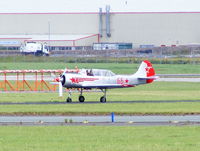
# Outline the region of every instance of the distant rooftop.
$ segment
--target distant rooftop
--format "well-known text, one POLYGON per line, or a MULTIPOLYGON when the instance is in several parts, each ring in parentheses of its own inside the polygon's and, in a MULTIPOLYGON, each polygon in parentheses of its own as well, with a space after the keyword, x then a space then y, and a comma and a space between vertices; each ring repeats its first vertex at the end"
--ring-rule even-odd
POLYGON ((29 41, 50 41, 48 40, 57 41, 75 41, 83 39, 85 39, 93 37, 98 36, 98 34, 90 34, 74 35, 56 35, 52 34, 50 35, 0 35, 0 40, 2 39, 6 39, 10 40, 15 39, 25 39, 29 41))
POLYGON ((93 12, 98 12, 100 7, 105 11, 105 6, 109 4, 111 8, 111 12, 200 12, 200 1, 198 0, 1 0, 0 2, 1 10, 0 8, 0 13, 60 13, 93 12))

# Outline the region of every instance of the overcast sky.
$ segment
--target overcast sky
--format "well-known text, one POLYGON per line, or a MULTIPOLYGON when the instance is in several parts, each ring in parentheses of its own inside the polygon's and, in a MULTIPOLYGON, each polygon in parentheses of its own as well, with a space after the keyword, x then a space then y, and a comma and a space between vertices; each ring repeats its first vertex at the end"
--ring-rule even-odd
POLYGON ((98 12, 98 11, 101 6, 105 12, 105 5, 110 5, 111 7, 111 11, 114 12, 200 12, 200 0, 0 0, 0 13, 34 13, 67 12, 98 12))

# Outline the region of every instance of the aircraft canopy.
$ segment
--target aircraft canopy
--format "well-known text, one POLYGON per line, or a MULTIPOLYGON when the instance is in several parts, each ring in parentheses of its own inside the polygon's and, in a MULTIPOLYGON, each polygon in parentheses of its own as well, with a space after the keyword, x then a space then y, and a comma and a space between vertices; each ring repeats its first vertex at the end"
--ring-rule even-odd
MULTIPOLYGON (((88 75, 93 76, 115 76, 115 72, 114 74, 113 72, 109 70, 99 69, 85 69, 84 72, 85 73, 88 75)), ((83 74, 83 71, 82 72, 83 74)))
POLYGON ((93 69, 92 72, 93 70, 93 75, 96 76, 115 76, 115 73, 111 72, 113 71, 107 70, 93 69))

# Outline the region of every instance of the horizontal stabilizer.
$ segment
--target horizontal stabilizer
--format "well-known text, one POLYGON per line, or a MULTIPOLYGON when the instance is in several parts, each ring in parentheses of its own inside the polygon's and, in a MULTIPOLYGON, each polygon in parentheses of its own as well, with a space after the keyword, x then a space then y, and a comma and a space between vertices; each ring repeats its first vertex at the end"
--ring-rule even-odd
POLYGON ((159 76, 151 76, 147 77, 138 77, 139 80, 155 80, 159 78, 159 76))

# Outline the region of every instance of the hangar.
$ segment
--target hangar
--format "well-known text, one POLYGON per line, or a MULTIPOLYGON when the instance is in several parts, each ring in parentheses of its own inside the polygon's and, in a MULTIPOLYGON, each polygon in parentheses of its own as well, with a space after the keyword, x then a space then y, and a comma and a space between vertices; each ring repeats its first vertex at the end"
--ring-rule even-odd
POLYGON ((200 11, 197 6, 199 2, 195 0, 191 0, 190 2, 179 3, 179 0, 169 0, 164 3, 157 0, 152 0, 152 3, 147 3, 143 0, 139 2, 135 0, 121 0, 111 1, 105 0, 99 1, 89 0, 85 0, 84 3, 80 0, 69 1, 61 0, 52 3, 46 0, 41 1, 37 0, 33 1, 31 6, 26 0, 18 0, 15 6, 7 5, 14 2, 13 0, 9 0, 0 4, 3 8, 0 12, 0 46, 6 46, 17 47, 27 41, 39 41, 48 43, 52 47, 56 48, 62 47, 62 49, 76 48, 80 49, 85 48, 92 47, 94 43, 131 43, 133 47, 158 46, 164 45, 169 46, 193 44, 197 44, 200 43, 200 11), (171 4, 172 8, 167 6, 171 4))

